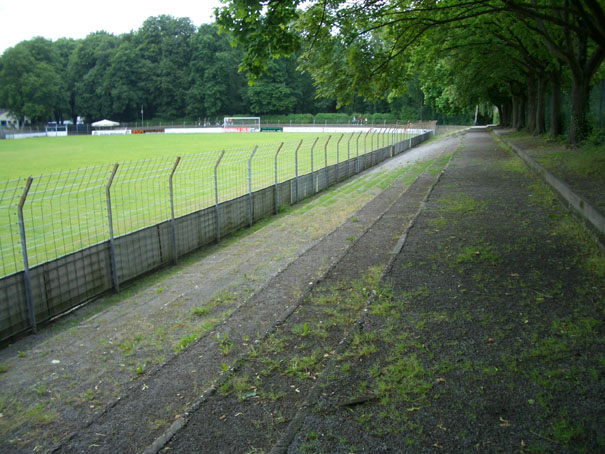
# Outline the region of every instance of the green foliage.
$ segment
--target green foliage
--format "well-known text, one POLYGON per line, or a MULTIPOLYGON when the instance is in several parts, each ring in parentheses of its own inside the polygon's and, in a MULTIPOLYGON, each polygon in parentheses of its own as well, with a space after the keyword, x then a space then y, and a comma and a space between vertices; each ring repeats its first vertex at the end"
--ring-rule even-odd
POLYGON ((21 42, 16 46, 5 51, 0 62, 0 105, 7 108, 19 121, 23 122, 26 116, 32 122, 45 121, 53 116, 55 109, 64 104, 63 82, 60 69, 62 62, 52 42, 43 38, 38 37, 28 41, 21 42))
POLYGON ((222 354, 226 356, 230 353, 234 345, 233 342, 230 341, 227 332, 222 335, 218 332, 216 335, 216 341, 222 354))

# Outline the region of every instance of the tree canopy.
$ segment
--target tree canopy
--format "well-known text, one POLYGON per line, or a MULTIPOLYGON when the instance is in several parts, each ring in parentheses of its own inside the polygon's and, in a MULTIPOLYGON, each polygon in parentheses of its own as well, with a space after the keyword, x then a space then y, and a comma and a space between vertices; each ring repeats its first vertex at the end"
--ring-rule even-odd
POLYGON ((95 32, 80 40, 61 39, 54 42, 41 38, 24 41, 6 50, 0 58, 0 107, 6 108, 22 121, 26 117, 33 122, 58 121, 83 117, 90 121, 106 118, 133 122, 141 119, 141 109, 146 117, 167 120, 187 118, 196 120, 204 118, 213 120, 220 115, 314 113, 321 109, 334 110, 334 103, 316 99, 316 92, 309 75, 296 71, 296 56, 271 61, 272 73, 258 79, 256 85, 250 86, 246 77, 239 69, 243 54, 241 49, 232 47, 228 35, 219 33, 216 24, 193 25, 188 18, 158 16, 148 18, 138 30, 118 36, 104 32, 95 32))
POLYGON ((419 77, 424 91, 440 107, 457 108, 483 102, 496 104, 505 123, 540 132, 544 130, 544 101, 548 86, 556 109, 562 82, 571 85, 572 113, 570 141, 575 144, 589 134, 588 109, 588 92, 605 56, 605 4, 603 0, 406 0, 316 0, 304 2, 300 0, 269 0, 262 2, 247 0, 228 0, 217 12, 217 21, 221 28, 229 31, 234 43, 243 47, 244 57, 240 67, 254 78, 266 73, 271 58, 300 53, 300 67, 311 74, 321 95, 336 97, 341 105, 360 95, 370 99, 396 96, 406 91, 408 81, 419 77))
POLYGON ((98 31, 80 40, 63 39, 53 42, 40 37, 20 43, 0 56, 0 105, 22 120, 26 117, 35 122, 83 117, 90 121, 106 117, 121 121, 140 121, 142 111, 147 119, 197 119, 237 114, 276 114, 334 112, 338 109, 348 112, 392 112, 403 120, 465 113, 497 106, 501 124, 543 133, 548 124, 552 135, 562 134, 562 91, 570 93, 569 140, 575 144, 590 134, 589 92, 592 85, 603 78, 605 0, 263 0, 225 0, 217 12, 217 22, 196 27, 189 18, 149 17, 138 30, 118 36, 98 31), (547 104, 552 115, 546 120, 547 104))

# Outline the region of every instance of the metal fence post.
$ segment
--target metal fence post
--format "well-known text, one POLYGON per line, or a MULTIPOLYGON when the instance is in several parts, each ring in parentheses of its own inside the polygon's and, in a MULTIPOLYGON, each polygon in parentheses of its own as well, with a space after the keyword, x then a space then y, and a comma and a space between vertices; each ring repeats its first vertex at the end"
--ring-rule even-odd
POLYGON ((279 210, 278 205, 278 174, 277 163, 278 155, 284 144, 284 142, 282 142, 279 146, 275 154, 275 183, 274 198, 275 196, 274 205, 274 214, 278 214, 279 210))
MULTIPOLYGON (((366 146, 367 138, 370 132, 370 130, 368 130, 364 136, 364 162, 367 166, 367 151, 366 146)), ((370 158, 371 165, 373 165, 373 153, 372 155, 371 153, 370 158)))
POLYGON ((344 134, 341 134, 341 136, 337 142, 337 157, 336 176, 336 181, 339 182, 339 145, 344 136, 344 134))
POLYGON ((174 264, 177 264, 178 255, 177 251, 176 230, 175 222, 174 205, 173 181, 173 177, 182 157, 178 156, 176 160, 169 178, 170 201, 171 209, 171 218, 172 238, 172 242, 174 257, 174 264))
POLYGON ((252 152, 248 161, 248 172, 249 194, 249 226, 252 227, 253 221, 253 211, 252 188, 252 183, 251 166, 251 162, 258 148, 256 145, 252 152))
POLYGON ((33 298, 31 287, 27 249, 23 209, 25 202, 33 181, 31 176, 27 179, 25 188, 20 200, 18 207, 19 233, 20 232, 22 254, 23 256, 25 293, 28 309, 28 314, 31 328, 34 334, 37 333, 37 328, 33 298))
POLYGON ((296 203, 300 202, 299 201, 299 183, 298 162, 298 152, 303 142, 303 140, 301 139, 295 151, 295 169, 296 189, 296 203))
POLYGON ((217 244, 220 240, 220 224, 219 207, 218 184, 217 170, 220 163, 225 153, 223 149, 214 167, 214 175, 215 197, 215 207, 216 229, 216 238, 217 244))
POLYGON ((356 144, 356 173, 359 173, 360 169, 359 154, 359 140, 361 136, 362 132, 361 130, 358 136, 357 135, 356 144))
POLYGON ((115 292, 119 294, 119 283, 117 271, 117 264, 115 250, 114 235, 112 211, 111 200, 111 187, 119 166, 117 162, 113 167, 112 173, 108 182, 106 186, 106 200, 108 217, 110 248, 110 256, 112 272, 112 278, 115 292))
POLYGON ((316 192, 315 187, 314 167, 314 156, 313 158, 314 152, 314 148, 319 139, 319 137, 317 137, 314 142, 311 148, 311 171, 312 185, 314 193, 316 192))
POLYGON ((347 179, 350 175, 349 176, 350 171, 350 142, 352 139, 354 135, 354 133, 350 133, 349 138, 347 142, 347 179))
POLYGON ((328 172, 328 168, 327 149, 328 143, 330 142, 331 136, 330 134, 324 146, 324 165, 326 182, 325 187, 327 188, 329 184, 328 172))

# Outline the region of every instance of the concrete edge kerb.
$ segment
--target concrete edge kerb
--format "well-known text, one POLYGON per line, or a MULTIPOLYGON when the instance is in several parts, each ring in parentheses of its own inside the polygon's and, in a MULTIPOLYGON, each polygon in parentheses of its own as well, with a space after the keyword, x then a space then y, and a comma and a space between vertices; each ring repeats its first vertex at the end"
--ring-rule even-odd
POLYGON ((596 235, 601 247, 603 247, 603 241, 605 238, 605 217, 585 199, 574 192, 572 188, 564 182, 557 178, 518 147, 503 138, 500 132, 496 130, 490 130, 493 134, 497 135, 499 139, 524 161, 529 168, 536 174, 540 176, 544 181, 552 187, 559 196, 585 223, 596 235))

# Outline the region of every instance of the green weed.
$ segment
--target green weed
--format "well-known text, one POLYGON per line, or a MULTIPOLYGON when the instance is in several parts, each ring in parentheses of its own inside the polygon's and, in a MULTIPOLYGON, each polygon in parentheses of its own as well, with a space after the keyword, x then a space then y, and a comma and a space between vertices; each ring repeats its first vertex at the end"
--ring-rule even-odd
POLYGON ((301 357, 296 356, 291 359, 285 372, 287 375, 296 377, 300 379, 308 379, 314 376, 314 374, 318 372, 319 363, 318 358, 318 354, 314 352, 311 356, 301 357))
POLYGON ((460 193, 439 199, 439 210, 444 213, 461 215, 467 213, 483 211, 487 206, 486 202, 480 202, 465 194, 460 193))
POLYGON ((230 341, 227 332, 222 335, 218 332, 215 339, 218 344, 219 348, 219 349, 224 356, 230 355, 229 354, 233 348, 234 344, 230 341))
POLYGON ((199 337, 199 335, 195 333, 188 335, 182 337, 180 341, 174 349, 175 353, 179 353, 180 352, 186 348, 191 344, 196 341, 199 337))
POLYGON ((495 247, 491 245, 483 243, 463 247, 462 252, 459 253, 456 258, 456 263, 460 264, 467 263, 473 263, 486 262, 492 265, 497 265, 502 263, 502 258, 495 247))

